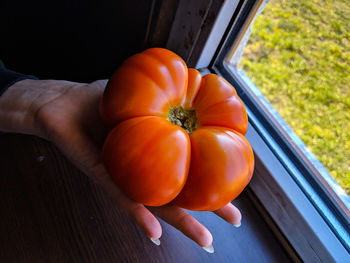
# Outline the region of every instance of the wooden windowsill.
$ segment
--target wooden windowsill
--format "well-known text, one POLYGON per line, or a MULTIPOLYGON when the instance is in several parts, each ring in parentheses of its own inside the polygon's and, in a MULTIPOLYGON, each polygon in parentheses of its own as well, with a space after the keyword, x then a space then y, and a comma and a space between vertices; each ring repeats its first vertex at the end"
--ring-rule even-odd
POLYGON ((235 228, 209 212, 190 212, 201 222, 213 233, 215 253, 210 255, 174 228, 162 222, 163 232, 161 239, 161 246, 155 246, 138 226, 129 219, 125 213, 117 208, 101 188, 95 185, 67 161, 53 145, 36 137, 3 133, 0 137, 0 172, 1 176, 0 207, 1 215, 0 262, 260 262, 290 262, 290 259, 251 201, 245 191, 233 202, 241 209, 243 216, 242 227, 235 228))

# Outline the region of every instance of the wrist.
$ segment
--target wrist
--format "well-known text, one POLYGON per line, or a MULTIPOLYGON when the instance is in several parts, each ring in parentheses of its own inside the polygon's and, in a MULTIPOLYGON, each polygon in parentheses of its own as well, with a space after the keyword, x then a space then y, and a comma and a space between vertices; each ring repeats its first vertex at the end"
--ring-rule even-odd
POLYGON ((41 80, 34 80, 26 79, 17 82, 10 86, 3 94, 0 98, 0 130, 8 132, 31 134, 35 134, 36 136, 36 131, 32 116, 30 114, 29 110, 33 102, 40 92, 40 89, 34 89, 36 82, 41 80))
POLYGON ((65 92, 67 88, 71 87, 74 83, 66 81, 48 80, 40 80, 26 79, 17 82, 8 88, 0 98, 0 131, 19 133, 36 135, 44 138, 42 131, 42 126, 39 122, 37 116, 41 108, 65 92))

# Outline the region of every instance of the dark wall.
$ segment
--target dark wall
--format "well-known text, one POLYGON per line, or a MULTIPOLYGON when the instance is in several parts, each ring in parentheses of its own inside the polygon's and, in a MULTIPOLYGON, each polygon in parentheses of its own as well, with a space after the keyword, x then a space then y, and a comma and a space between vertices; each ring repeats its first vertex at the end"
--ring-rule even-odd
POLYGON ((0 58, 9 69, 28 74, 32 74, 43 79, 63 79, 86 82, 108 77, 126 57, 147 48, 146 37, 147 27, 151 10, 158 10, 159 1, 155 1, 152 9, 152 0, 55 0, 9 0, 0 2, 0 58))

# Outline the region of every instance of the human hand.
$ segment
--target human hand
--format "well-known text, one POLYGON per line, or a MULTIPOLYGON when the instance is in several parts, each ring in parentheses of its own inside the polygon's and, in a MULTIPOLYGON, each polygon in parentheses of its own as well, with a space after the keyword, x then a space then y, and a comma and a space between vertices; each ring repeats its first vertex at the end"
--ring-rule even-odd
MULTIPOLYGON (((156 215, 179 230, 209 252, 213 252, 212 243, 212 235, 208 230, 183 209, 170 204, 159 207, 147 207, 128 198, 121 191, 114 183, 108 174, 102 160, 101 153, 102 144, 107 134, 98 111, 100 101, 107 81, 101 80, 88 84, 51 80, 24 80, 16 83, 7 90, 0 99, 0 130, 4 131, 37 135, 54 143, 76 166, 93 180, 104 188, 115 201, 118 206, 125 211, 145 231, 147 235, 154 243, 158 244, 162 233, 161 225, 154 215, 156 215)), ((224 207, 213 212, 228 222, 236 226, 240 226, 241 214, 236 207, 229 203, 224 207)))

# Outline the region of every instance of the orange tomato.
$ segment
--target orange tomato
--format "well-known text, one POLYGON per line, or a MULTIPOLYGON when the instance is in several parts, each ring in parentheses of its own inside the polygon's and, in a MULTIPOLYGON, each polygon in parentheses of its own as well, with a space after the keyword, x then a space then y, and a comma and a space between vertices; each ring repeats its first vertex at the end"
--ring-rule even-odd
POLYGON ((100 112, 103 119, 112 128, 104 143, 103 156, 106 167, 112 178, 125 194, 136 201, 151 206, 160 206, 171 202, 186 209, 211 211, 221 208, 240 194, 250 181, 254 166, 253 151, 244 136, 247 130, 247 115, 243 104, 233 87, 219 75, 209 74, 203 77, 197 70, 188 68, 182 59, 171 51, 160 48, 152 48, 128 58, 109 80, 100 107, 100 112))

